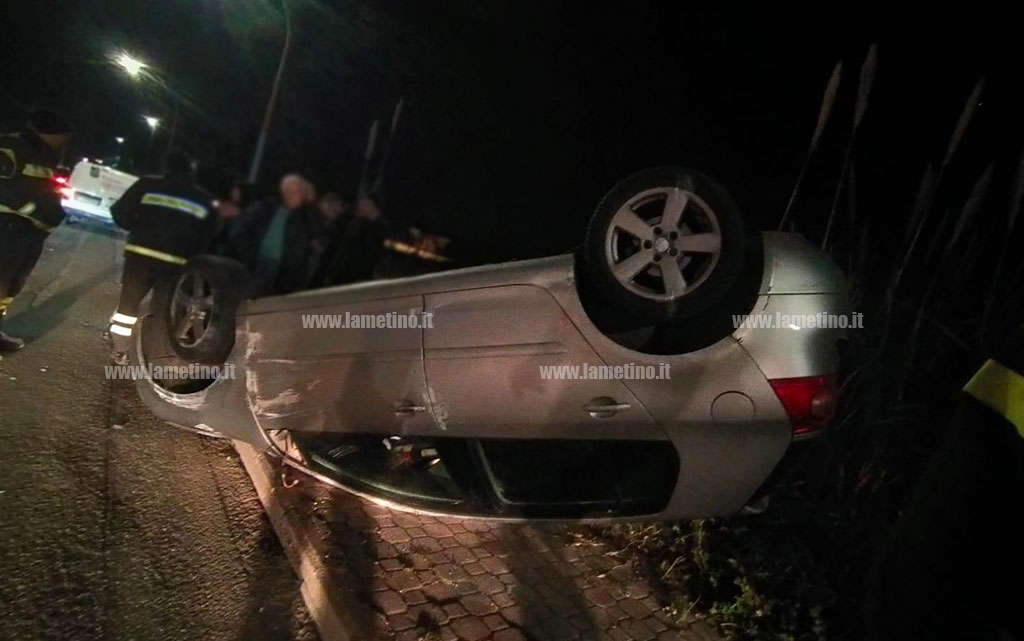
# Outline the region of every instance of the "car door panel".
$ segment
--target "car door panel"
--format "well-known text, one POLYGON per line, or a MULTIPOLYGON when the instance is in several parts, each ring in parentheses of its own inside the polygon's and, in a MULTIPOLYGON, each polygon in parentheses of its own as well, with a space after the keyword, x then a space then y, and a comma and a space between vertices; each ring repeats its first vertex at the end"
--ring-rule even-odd
POLYGON ((422 364, 422 328, 305 328, 302 315, 308 320, 313 312, 319 315, 379 315, 391 313, 419 315, 422 311, 422 297, 410 296, 374 301, 323 306, 301 313, 292 310, 253 315, 246 318, 249 333, 248 386, 249 399, 253 412, 263 429, 399 434, 434 429, 422 364))
POLYGON ((618 380, 554 380, 543 377, 541 367, 581 367, 604 364, 551 295, 541 287, 519 284, 430 294, 425 297, 425 310, 433 315, 433 328, 424 331, 424 354, 426 374, 439 432, 447 436, 464 436, 474 438, 584 438, 656 439, 666 438, 637 398, 618 380), (595 416, 586 409, 596 403, 610 404, 618 409, 595 416))

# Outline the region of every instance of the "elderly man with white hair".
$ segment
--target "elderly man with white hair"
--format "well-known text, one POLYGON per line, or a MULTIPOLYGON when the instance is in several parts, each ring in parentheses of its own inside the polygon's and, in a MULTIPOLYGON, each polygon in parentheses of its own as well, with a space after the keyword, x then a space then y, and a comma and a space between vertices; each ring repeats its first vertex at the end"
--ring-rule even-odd
POLYGON ((300 174, 292 173, 283 177, 280 183, 280 196, 258 203, 243 214, 237 239, 229 253, 248 267, 251 276, 249 296, 256 297, 288 293, 302 289, 306 284, 308 271, 309 245, 313 227, 316 191, 312 183, 300 174))

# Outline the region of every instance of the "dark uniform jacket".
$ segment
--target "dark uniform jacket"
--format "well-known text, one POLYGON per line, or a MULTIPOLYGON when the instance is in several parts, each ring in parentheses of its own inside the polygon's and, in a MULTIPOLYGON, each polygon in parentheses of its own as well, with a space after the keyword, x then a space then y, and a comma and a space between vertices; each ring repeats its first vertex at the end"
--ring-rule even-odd
MULTIPOLYGON (((269 284, 267 291, 253 292, 257 295, 282 294, 298 291, 306 287, 308 280, 309 259, 313 225, 313 211, 308 207, 289 213, 285 230, 283 251, 274 282, 269 284)), ((248 208, 235 222, 237 229, 225 252, 230 257, 242 262, 251 272, 256 269, 259 262, 259 249, 270 224, 281 204, 277 199, 267 199, 248 208)))
POLYGON ((181 259, 210 250, 217 223, 210 194, 195 184, 190 176, 170 174, 164 177, 150 176, 139 178, 111 208, 114 223, 129 232, 125 250, 160 259, 160 254, 181 259))
POLYGON ((59 187, 55 181, 55 170, 58 159, 56 152, 46 146, 38 136, 30 131, 11 134, 0 134, 0 216, 0 220, 15 219, 24 222, 24 229, 44 237, 64 220, 65 214, 61 206, 59 187))

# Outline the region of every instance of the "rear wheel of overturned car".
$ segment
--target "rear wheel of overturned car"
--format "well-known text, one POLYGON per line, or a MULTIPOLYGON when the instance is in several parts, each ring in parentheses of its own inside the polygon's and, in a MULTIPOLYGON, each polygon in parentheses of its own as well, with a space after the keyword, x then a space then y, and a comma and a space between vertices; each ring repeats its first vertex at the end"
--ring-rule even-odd
POLYGON ((154 305, 163 318, 167 327, 170 346, 178 356, 191 362, 209 364, 222 364, 227 358, 234 344, 237 307, 244 297, 247 276, 245 268, 237 262, 217 256, 201 255, 193 258, 175 275, 158 285, 154 294, 154 305))
POLYGON ((631 176, 614 187, 599 204, 589 222, 584 249, 585 274, 593 289, 609 304, 644 322, 656 323, 695 316, 722 299, 736 280, 743 265, 746 236, 742 216, 726 190, 706 176, 688 169, 666 167, 647 170, 631 176))

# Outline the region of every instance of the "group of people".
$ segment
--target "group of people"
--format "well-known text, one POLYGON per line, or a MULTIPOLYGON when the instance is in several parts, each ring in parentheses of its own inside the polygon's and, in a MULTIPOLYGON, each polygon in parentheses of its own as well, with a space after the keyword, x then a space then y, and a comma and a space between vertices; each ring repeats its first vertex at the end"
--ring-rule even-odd
MULTIPOLYGON (((115 361, 124 361, 142 301, 154 287, 197 254, 216 253, 243 263, 250 276, 245 296, 251 298, 289 293, 304 289, 371 279, 389 231, 375 200, 365 196, 350 204, 333 191, 320 196, 311 180, 295 172, 282 177, 277 196, 259 199, 248 184, 238 183, 220 200, 197 184, 193 159, 176 149, 166 156, 164 174, 139 178, 110 209, 114 223, 128 232, 119 302, 109 327, 115 361)), ((0 136, 0 352, 17 351, 25 343, 2 332, 6 311, 21 290, 40 255, 46 237, 64 220, 56 179, 58 159, 72 132, 69 122, 54 111, 34 111, 23 131, 0 136)))
POLYGON ((250 275, 250 296, 255 297, 288 293, 302 289, 355 282, 371 278, 386 236, 387 226, 375 201, 368 197, 361 198, 354 204, 347 202, 336 192, 327 192, 321 196, 311 181, 300 174, 292 173, 281 178, 278 197, 255 199, 251 186, 241 183, 234 185, 225 199, 214 202, 218 220, 213 252, 239 261, 248 268, 250 275))

